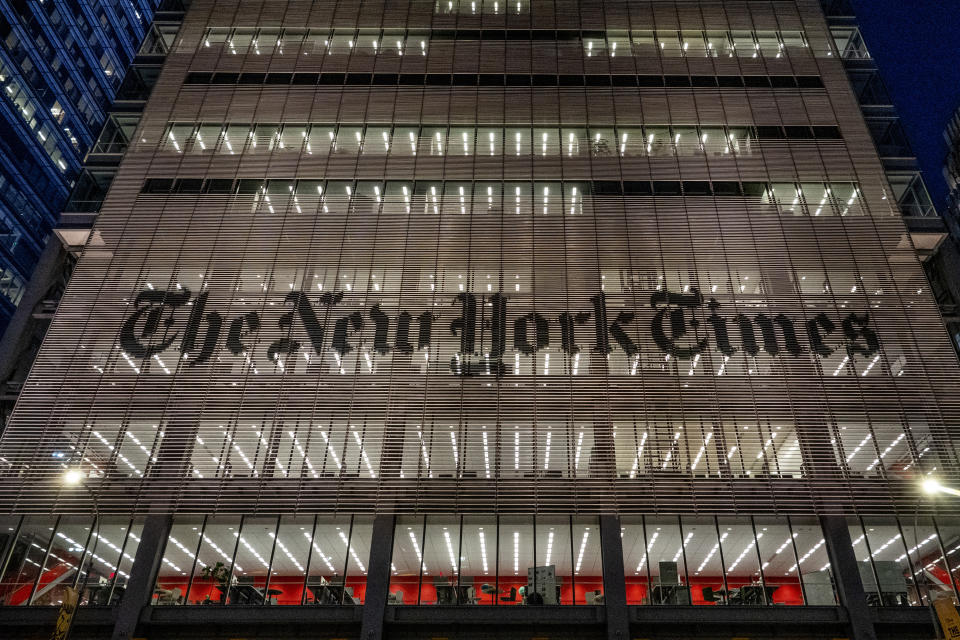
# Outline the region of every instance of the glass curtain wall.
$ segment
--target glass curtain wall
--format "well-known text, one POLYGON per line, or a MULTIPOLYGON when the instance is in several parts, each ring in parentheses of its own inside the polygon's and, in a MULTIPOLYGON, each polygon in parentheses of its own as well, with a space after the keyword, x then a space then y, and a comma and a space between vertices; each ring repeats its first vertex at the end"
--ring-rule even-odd
POLYGON ((540 604, 548 605, 603 604, 603 586, 598 524, 596 517, 543 516, 535 518, 528 516, 473 516, 453 516, 401 517, 397 521, 393 546, 392 573, 389 604, 517 606, 540 604))
MULTIPOLYGON (((599 605, 605 604, 598 520, 591 516, 398 516, 394 534, 388 602, 392 605, 599 605)), ((372 541, 372 518, 365 516, 176 516, 168 537, 152 601, 153 605, 362 605, 366 598, 366 572, 372 541)), ((628 605, 752 606, 835 606, 837 602, 833 573, 819 521, 814 517, 640 516, 622 518, 621 533, 628 605)), ((129 517, 24 516, 0 518, 0 606, 59 606, 65 587, 77 585, 83 606, 115 606, 124 594, 142 533, 143 520, 129 517)), ((874 518, 850 519, 851 541, 870 606, 925 606, 941 597, 956 598, 960 565, 960 524, 951 520, 874 518)))
POLYGON ((648 516, 623 519, 621 530, 628 605, 778 605, 835 604, 828 568, 823 538, 818 523, 767 517, 648 516), (804 586, 810 582, 812 602, 804 599, 804 586), (822 582, 826 587, 826 595, 813 593, 822 582))
POLYGON ((872 606, 926 606, 940 597, 950 597, 957 603, 955 580, 957 549, 956 527, 948 525, 941 528, 950 536, 944 540, 937 525, 929 518, 906 519, 878 518, 864 518, 850 522, 850 533, 868 603, 872 606))
POLYGON ((0 518, 0 605, 60 606, 66 588, 75 587, 80 591, 80 606, 109 606, 118 604, 125 591, 141 536, 143 523, 141 519, 118 516, 67 516, 57 517, 30 516, 0 518))
POLYGON ((367 564, 371 547, 372 518, 360 516, 279 516, 211 517, 181 517, 175 521, 165 549, 153 602, 159 605, 361 605, 365 599, 367 564))
MULTIPOLYGON (((418 156, 548 156, 585 157, 710 156, 749 155, 762 152, 763 144, 789 141, 843 141, 836 126, 744 126, 702 125, 672 126, 651 124, 612 128, 504 127, 470 127, 366 126, 307 123, 243 123, 177 122, 168 124, 160 141, 160 150, 170 153, 233 155, 237 154, 294 153, 320 157, 347 156, 411 157, 418 156)), ((143 139, 140 144, 155 149, 156 142, 143 139)))
MULTIPOLYGON (((199 51, 240 55, 322 55, 342 57, 399 57, 405 55, 425 55, 436 45, 440 54, 449 49, 455 34, 432 35, 415 30, 383 29, 287 29, 244 27, 231 28, 209 27, 199 42, 199 51)), ((678 58, 682 57, 701 58, 728 57, 782 59, 786 54, 803 55, 810 51, 805 34, 799 31, 766 31, 638 30, 632 32, 613 30, 606 32, 566 30, 547 33, 561 42, 578 42, 585 57, 639 57, 659 54, 663 57, 678 58)), ((473 0, 469 2, 438 2, 438 7, 465 5, 465 13, 477 15, 481 13, 502 14, 508 4, 514 9, 523 3, 491 2, 491 11, 484 11, 480 7, 483 3, 473 0)), ((479 41, 482 37, 480 32, 467 30, 455 36, 458 41, 479 41)), ((858 57, 848 53, 855 47, 846 46, 838 33, 833 33, 843 57, 858 57)), ((819 56, 829 54, 829 49, 822 45, 814 53, 819 56)))

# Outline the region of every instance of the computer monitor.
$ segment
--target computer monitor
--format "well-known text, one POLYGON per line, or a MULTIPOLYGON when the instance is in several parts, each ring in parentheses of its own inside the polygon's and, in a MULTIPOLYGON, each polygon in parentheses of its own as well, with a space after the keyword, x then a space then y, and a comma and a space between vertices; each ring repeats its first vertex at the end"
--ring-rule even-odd
POLYGON ((669 585, 674 585, 679 584, 678 570, 678 566, 676 562, 663 562, 659 562, 659 580, 660 584, 669 585))

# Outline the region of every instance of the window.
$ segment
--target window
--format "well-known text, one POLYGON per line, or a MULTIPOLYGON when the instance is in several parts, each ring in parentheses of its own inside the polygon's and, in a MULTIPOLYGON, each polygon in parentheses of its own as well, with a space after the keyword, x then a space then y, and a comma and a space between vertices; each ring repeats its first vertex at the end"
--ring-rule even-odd
POLYGON ((222 129, 222 125, 218 124, 201 124, 196 130, 194 136, 193 153, 212 153, 217 147, 222 129))
MULTIPOLYGON (((727 606, 804 605, 802 584, 797 573, 796 545, 804 545, 819 532, 819 525, 812 523, 793 526, 787 518, 687 516, 648 516, 622 519, 622 538, 628 604, 727 606)), ((813 564, 823 556, 813 557, 824 548, 821 536, 813 541, 816 548, 803 562, 813 564)), ((827 581, 827 595, 813 604, 825 604, 826 597, 832 598, 832 588, 827 581)), ((810 585, 821 584, 814 576, 810 585)))
POLYGON ((678 31, 666 30, 660 30, 656 31, 657 42, 662 56, 667 57, 683 57, 684 51, 680 36, 678 31))
POLYGON ((3 532, 0 536, 0 551, 6 552, 6 573, 0 580, 0 605, 60 606, 65 587, 76 585, 80 593, 80 605, 105 606, 117 604, 126 587, 142 528, 141 521, 123 517, 103 517, 97 520, 82 516, 64 516, 59 518, 17 518, 3 521, 3 532))

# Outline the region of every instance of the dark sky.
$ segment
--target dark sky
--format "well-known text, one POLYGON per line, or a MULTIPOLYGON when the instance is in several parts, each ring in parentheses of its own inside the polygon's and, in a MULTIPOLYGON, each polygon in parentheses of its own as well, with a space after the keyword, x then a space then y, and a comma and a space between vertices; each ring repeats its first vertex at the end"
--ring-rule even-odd
POLYGON ((942 170, 946 148, 942 133, 953 111, 960 106, 960 0, 854 0, 854 5, 864 38, 872 55, 876 60, 899 113, 914 151, 918 157, 930 192, 936 206, 942 210, 947 192, 942 170))

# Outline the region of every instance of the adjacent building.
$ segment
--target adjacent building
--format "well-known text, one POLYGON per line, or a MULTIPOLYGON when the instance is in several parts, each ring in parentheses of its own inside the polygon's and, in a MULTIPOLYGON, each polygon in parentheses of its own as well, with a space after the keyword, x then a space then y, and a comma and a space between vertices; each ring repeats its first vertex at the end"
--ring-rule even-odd
POLYGON ((0 623, 11 638, 50 629, 69 587, 81 592, 71 637, 420 637, 773 638, 918 638, 930 636, 932 603, 956 598, 960 523, 957 502, 920 491, 958 485, 956 359, 902 213, 899 190, 887 177, 823 10, 817 0, 601 2, 194 0, 169 51, 0 445, 0 623))
POLYGON ((119 161, 138 120, 138 109, 142 107, 167 46, 172 42, 183 7, 182 0, 84 1, 76 2, 7 2, 0 6, 0 83, 4 85, 2 117, 0 223, 3 240, 0 250, 0 429, 2 431, 57 305, 119 161))
POLYGON ((120 95, 125 74, 150 26, 158 0, 100 1, 96 0, 32 2, 21 0, 0 4, 0 82, 4 86, 0 123, 2 127, 0 213, 0 333, 5 328, 21 297, 75 181, 80 175, 85 154, 91 150, 114 100, 120 95))
POLYGON ((847 0, 823 0, 822 4, 839 54, 842 59, 897 202, 911 236, 911 240, 923 265, 946 326, 956 349, 960 352, 960 261, 955 238, 950 237, 949 214, 941 216, 930 197, 922 174, 890 95, 882 79, 880 71, 858 26, 851 2, 847 0))
MULTIPOLYGON (((948 124, 944 135, 948 148, 948 152, 944 168, 944 177, 948 184, 952 204, 956 204, 960 197, 960 152, 960 107, 954 115, 948 124)), ((956 232, 960 236, 960 230, 956 232)))
POLYGON ((948 150, 943 173, 949 188, 949 198, 944 217, 950 236, 941 257, 943 266, 941 272, 950 276, 943 279, 944 297, 953 304, 953 315, 945 311, 944 316, 959 351, 960 349, 960 294, 960 110, 958 110, 948 124, 944 134, 948 150))

